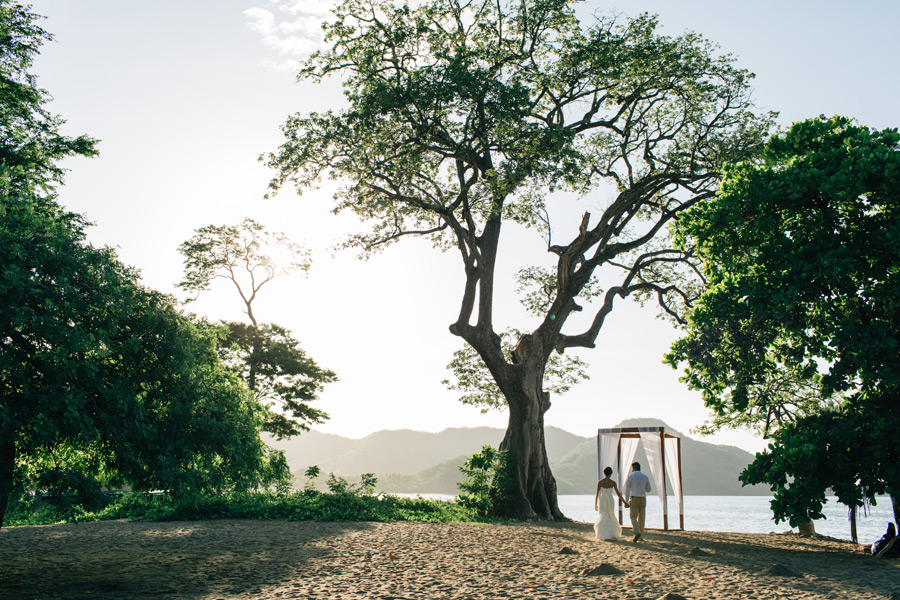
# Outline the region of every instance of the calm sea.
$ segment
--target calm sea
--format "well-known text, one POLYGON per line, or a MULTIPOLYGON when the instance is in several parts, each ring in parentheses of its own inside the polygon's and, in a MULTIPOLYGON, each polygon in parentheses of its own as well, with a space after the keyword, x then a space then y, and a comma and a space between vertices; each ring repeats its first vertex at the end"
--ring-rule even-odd
MULTIPOLYGON (((724 531, 748 533, 784 532, 791 529, 787 522, 775 523, 769 505, 771 498, 764 496, 684 496, 684 515, 685 529, 704 531, 724 531)), ((884 535, 889 522, 894 521, 889 497, 882 497, 864 516, 860 510, 857 519, 858 542, 870 545, 884 535)), ((829 498, 823 509, 826 518, 814 522, 816 532, 822 535, 849 540, 851 536, 848 509, 833 498, 829 498)), ((575 520, 593 522, 597 514, 593 509, 594 495, 562 495, 558 497, 560 508, 565 515, 575 520)), ((662 509, 658 498, 648 497, 646 527, 661 528, 663 524, 662 509)), ((674 497, 668 497, 670 527, 678 525, 677 505, 674 497)), ((623 515, 623 523, 630 527, 627 508, 623 515)))
MULTIPOLYGON (((771 498, 764 496, 684 496, 684 515, 685 529, 701 531, 722 531, 748 533, 784 532, 791 529, 787 522, 775 523, 769 505, 771 498)), ((860 510, 857 521, 857 531, 860 544, 870 544, 876 541, 885 533, 888 523, 893 521, 890 498, 878 498, 877 504, 864 516, 860 510)), ((851 535, 847 508, 836 502, 836 498, 830 498, 824 508, 826 518, 815 522, 816 532, 822 535, 849 540, 851 535)), ((565 515, 575 520, 594 523, 597 514, 593 509, 594 495, 560 495, 558 499, 560 508, 565 515)), ((663 522, 661 505, 657 497, 649 497, 647 504, 646 526, 650 528, 662 528, 663 522)), ((677 504, 674 497, 668 497, 670 526, 678 526, 677 504)), ((428 498, 451 499, 454 496, 435 494, 421 494, 428 498)), ((623 523, 630 528, 627 508, 623 515, 623 523)), ((415 494, 397 494, 407 496, 415 496, 415 494)))

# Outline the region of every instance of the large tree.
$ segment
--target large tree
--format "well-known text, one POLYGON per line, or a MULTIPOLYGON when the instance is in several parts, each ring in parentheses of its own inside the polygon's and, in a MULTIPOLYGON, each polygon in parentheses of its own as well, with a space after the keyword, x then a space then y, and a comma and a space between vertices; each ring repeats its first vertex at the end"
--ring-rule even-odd
POLYGON ((10 493, 24 486, 89 493, 102 484, 128 482, 136 489, 192 490, 248 488, 277 481, 288 473, 282 457, 269 451, 258 436, 266 412, 217 356, 215 328, 195 323, 174 308, 171 299, 140 286, 136 272, 119 263, 111 250, 94 248, 85 241, 82 217, 64 211, 51 199, 1 196, 0 201, 0 254, 4 267, 0 272, 0 525, 10 493))
POLYGON ((668 224, 684 209, 715 192, 722 162, 742 160, 758 151, 770 120, 753 115, 748 94, 750 75, 692 32, 675 38, 658 35, 656 18, 645 15, 632 19, 601 17, 583 28, 568 0, 431 0, 418 7, 381 1, 347 0, 334 9, 335 20, 325 25, 327 49, 312 56, 300 70, 299 79, 317 81, 332 75, 341 76, 348 106, 320 114, 295 114, 284 124, 285 142, 267 161, 280 171, 271 185, 276 190, 290 182, 307 189, 327 175, 346 184, 336 195, 336 210, 350 210, 373 226, 347 242, 369 254, 408 236, 426 236, 443 248, 457 250, 465 277, 458 317, 449 329, 477 352, 509 407, 509 426, 500 447, 508 452, 517 488, 510 514, 524 518, 562 518, 544 444, 543 417, 550 404, 543 377, 552 352, 592 347, 617 297, 655 297, 669 314, 677 315, 694 290, 673 284, 673 273, 687 255, 664 242, 668 224), (533 227, 550 261, 522 270, 520 282, 539 288, 529 304, 538 319, 536 327, 522 334, 508 357, 496 328, 495 284, 504 223, 533 227), (574 210, 564 199, 586 194, 598 212, 583 212, 568 232, 553 228, 574 210), (593 284, 601 268, 614 283, 601 293, 593 284), (568 188, 575 193, 553 202, 552 192, 568 188), (591 314, 570 320, 587 305, 591 314))
POLYGON ((280 232, 271 232, 255 220, 246 218, 237 226, 211 225, 198 229, 192 237, 178 247, 184 258, 185 274, 178 286, 186 291, 198 293, 209 290, 216 279, 223 279, 232 283, 242 301, 251 324, 222 321, 220 354, 229 366, 243 377, 254 396, 268 410, 264 429, 280 438, 298 434, 309 429, 310 424, 321 423, 328 419, 327 413, 311 406, 327 383, 337 380, 335 373, 318 365, 302 348, 290 331, 278 325, 258 322, 253 306, 262 288, 276 278, 308 270, 310 266, 309 252, 280 232))
POLYGON ((714 412, 715 425, 749 425, 769 434, 773 440, 740 477, 746 483, 769 483, 776 494, 772 505, 777 520, 789 520, 793 526, 820 517, 827 490, 832 489, 841 503, 855 508, 883 493, 892 495, 895 517, 900 523, 900 370, 900 173, 900 136, 896 129, 876 131, 843 117, 819 118, 797 123, 767 144, 765 162, 736 164, 727 170, 720 195, 696 205, 679 219, 680 236, 702 256, 709 286, 691 314, 686 336, 674 344, 668 360, 686 367, 684 380, 693 388, 702 390, 704 401, 714 412))
POLYGON ((85 240, 85 219, 58 206, 55 192, 64 174, 57 161, 70 155, 94 155, 94 141, 85 136, 70 138, 58 133, 62 121, 45 110, 48 93, 34 86, 35 78, 27 71, 41 43, 50 37, 35 24, 38 17, 18 4, 0 1, 0 266, 0 526, 11 494, 27 486, 89 492, 104 483, 127 480, 138 489, 216 489, 249 487, 278 480, 288 474, 282 454, 270 453, 258 436, 264 412, 216 356, 212 329, 192 322, 173 308, 171 299, 140 286, 136 272, 120 263, 111 249, 93 247, 85 240))

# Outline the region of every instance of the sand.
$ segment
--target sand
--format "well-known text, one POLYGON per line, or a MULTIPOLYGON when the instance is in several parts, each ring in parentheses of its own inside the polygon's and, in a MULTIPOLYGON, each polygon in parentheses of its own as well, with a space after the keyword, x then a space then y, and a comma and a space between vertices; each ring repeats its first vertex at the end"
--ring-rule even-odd
POLYGON ((795 535, 649 531, 642 543, 595 541, 589 523, 486 525, 482 524, 340 523, 222 520, 218 521, 147 523, 118 521, 0 529, 0 598, 120 599, 137 598, 277 598, 474 599, 685 599, 900 599, 900 559, 873 559, 850 542, 805 539, 795 535))

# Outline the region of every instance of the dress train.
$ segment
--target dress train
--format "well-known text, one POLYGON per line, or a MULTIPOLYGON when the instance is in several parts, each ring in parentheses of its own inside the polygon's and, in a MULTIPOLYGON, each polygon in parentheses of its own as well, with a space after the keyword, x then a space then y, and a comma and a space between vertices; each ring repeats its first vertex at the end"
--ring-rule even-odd
POLYGON ((605 540, 615 540, 620 541, 622 538, 622 529, 615 515, 616 499, 613 488, 601 488, 598 505, 599 505, 599 515, 594 527, 596 539, 605 540))

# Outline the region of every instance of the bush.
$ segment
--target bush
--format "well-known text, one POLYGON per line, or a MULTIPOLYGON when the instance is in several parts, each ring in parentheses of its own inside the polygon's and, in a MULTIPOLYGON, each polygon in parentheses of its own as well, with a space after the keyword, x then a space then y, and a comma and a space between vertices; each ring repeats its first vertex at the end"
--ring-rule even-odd
POLYGON ((474 522, 494 521, 456 502, 372 494, 374 477, 364 478, 364 483, 337 493, 326 493, 308 489, 292 493, 252 492, 223 494, 205 493, 182 495, 129 493, 113 499, 111 504, 94 512, 84 510, 61 512, 51 503, 20 504, 8 524, 12 526, 31 524, 50 524, 58 522, 121 519, 148 521, 203 520, 226 518, 237 519, 278 519, 298 521, 367 521, 474 522))
POLYGON ((45 494, 39 493, 23 493, 10 499, 4 518, 4 526, 45 525, 63 522, 77 522, 91 519, 90 515, 98 511, 104 510, 121 499, 120 494, 110 492, 93 494, 83 497, 73 494, 45 494))
POLYGON ((498 516, 506 514, 509 502, 514 492, 515 479, 511 476, 507 452, 495 449, 486 445, 478 452, 472 455, 459 469, 464 476, 463 480, 457 483, 460 493, 457 497, 458 503, 481 516, 498 516))

